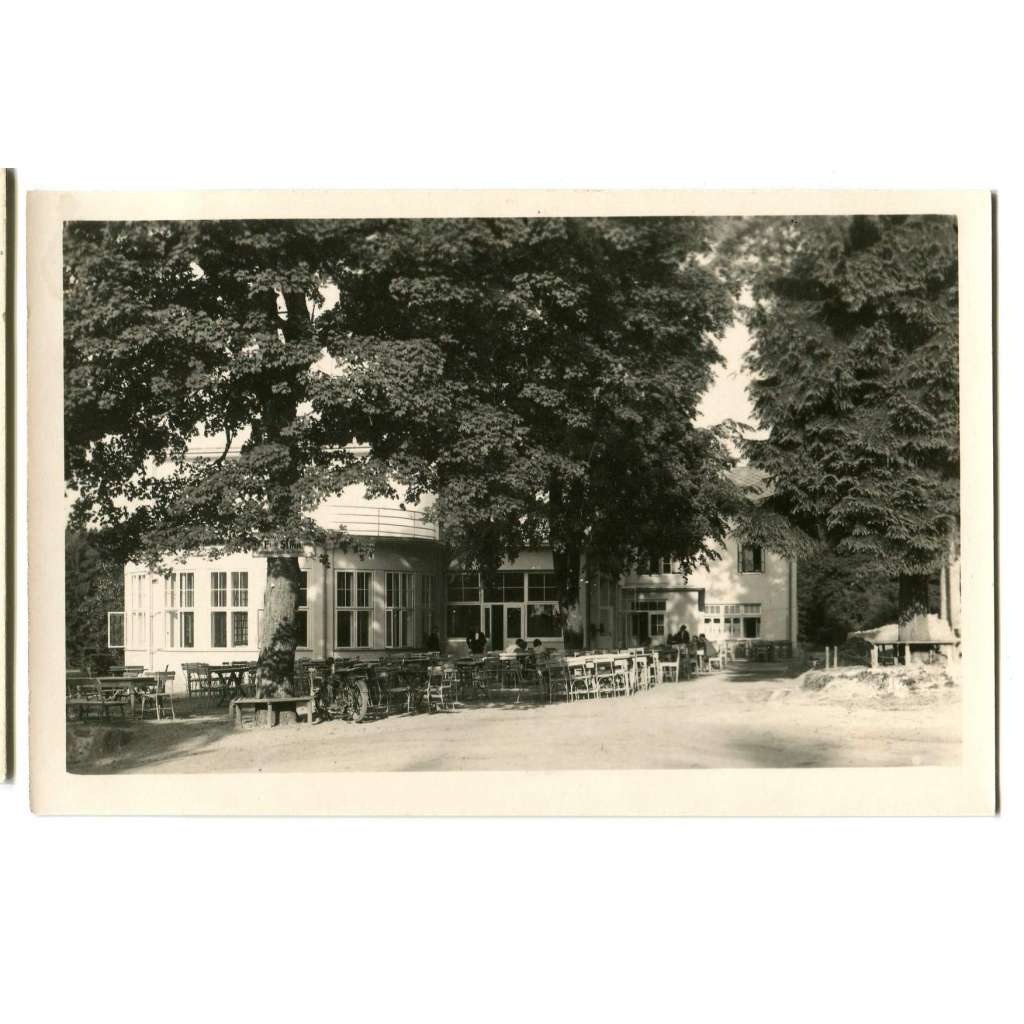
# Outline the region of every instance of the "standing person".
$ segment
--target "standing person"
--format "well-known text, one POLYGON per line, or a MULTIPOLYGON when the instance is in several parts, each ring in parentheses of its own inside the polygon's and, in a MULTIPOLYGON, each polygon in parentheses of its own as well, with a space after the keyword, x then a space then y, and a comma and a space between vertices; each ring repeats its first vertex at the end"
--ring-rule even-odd
POLYGON ((680 643, 688 648, 691 643, 691 638, 687 627, 683 625, 680 631, 680 643))
POLYGON ((479 656, 485 653, 487 645, 487 635, 478 629, 467 636, 466 640, 467 646, 471 654, 479 656))

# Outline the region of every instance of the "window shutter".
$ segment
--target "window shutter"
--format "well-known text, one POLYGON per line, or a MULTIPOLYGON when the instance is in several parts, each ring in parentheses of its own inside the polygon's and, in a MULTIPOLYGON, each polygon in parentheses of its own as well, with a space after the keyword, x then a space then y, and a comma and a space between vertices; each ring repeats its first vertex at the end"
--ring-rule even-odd
POLYGON ((124 612, 120 611, 107 612, 107 647, 113 649, 123 649, 125 645, 124 634, 124 612))

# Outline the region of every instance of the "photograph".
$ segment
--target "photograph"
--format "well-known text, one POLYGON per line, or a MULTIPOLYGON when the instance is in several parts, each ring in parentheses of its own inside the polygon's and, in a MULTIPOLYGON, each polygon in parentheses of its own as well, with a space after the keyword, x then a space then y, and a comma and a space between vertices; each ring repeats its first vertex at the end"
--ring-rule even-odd
POLYGON ((868 212, 672 214, 440 216, 61 218, 60 233, 63 465, 64 772, 71 776, 678 771, 951 768, 963 766, 965 672, 962 609, 961 241, 956 214, 892 210, 868 212))

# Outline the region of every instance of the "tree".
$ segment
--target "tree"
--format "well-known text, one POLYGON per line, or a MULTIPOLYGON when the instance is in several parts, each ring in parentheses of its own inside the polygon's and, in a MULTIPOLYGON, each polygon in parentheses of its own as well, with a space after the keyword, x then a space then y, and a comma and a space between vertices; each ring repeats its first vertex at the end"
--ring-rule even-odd
POLYGON ((693 416, 719 360, 714 338, 733 320, 732 294, 709 266, 708 222, 697 219, 546 219, 381 221, 367 223, 332 274, 342 297, 322 318, 319 336, 349 372, 321 379, 314 406, 329 424, 335 411, 372 445, 378 481, 403 480, 415 494, 436 493, 435 511, 456 559, 487 573, 525 548, 550 545, 568 619, 577 599, 582 566, 613 572, 658 555, 675 555, 687 569, 707 558, 742 497, 723 475, 731 460, 717 433, 693 427, 693 416))
POLYGON ((358 478, 351 456, 326 439, 316 419, 302 408, 320 351, 310 313, 321 298, 318 262, 325 238, 335 238, 337 230, 315 222, 221 222, 69 223, 64 237, 65 476, 75 495, 72 524, 105 527, 121 555, 159 567, 167 556, 197 552, 261 551, 267 554, 268 576, 261 657, 272 679, 286 687, 293 671, 295 606, 300 576, 296 551, 305 543, 344 543, 345 538, 321 532, 307 514, 340 481, 358 478), (194 458, 189 452, 204 437, 222 446, 215 458, 194 458))
POLYGON ((123 555, 158 565, 167 555, 198 551, 264 551, 269 555, 262 658, 282 686, 293 671, 299 544, 346 545, 353 539, 318 529, 309 513, 349 483, 364 483, 368 495, 437 496, 432 513, 462 564, 489 572, 525 547, 551 543, 567 609, 576 602, 582 562, 611 570, 653 555, 674 555, 688 567, 708 558, 742 497, 722 474, 731 461, 717 433, 694 428, 692 418, 718 357, 713 341, 733 316, 731 293, 708 264, 709 240, 701 220, 673 218, 650 220, 531 219, 302 222, 72 223, 65 231, 66 478, 76 493, 74 522, 100 524, 118 538, 123 555), (205 437, 222 444, 216 457, 195 459, 194 442, 205 437), (370 456, 357 455, 350 442, 369 444, 370 456))
POLYGON ((723 246, 723 254, 753 297, 746 316, 753 340, 747 361, 753 377, 750 391, 756 415, 768 437, 747 439, 744 450, 752 463, 768 472, 774 492, 748 526, 783 547, 820 546, 839 555, 861 576, 874 575, 898 579, 900 620, 905 623, 928 611, 928 581, 947 561, 959 529, 959 475, 957 235, 954 218, 913 216, 758 219, 741 225, 723 246))
POLYGON ((119 565, 104 558, 102 550, 83 532, 65 531, 65 639, 67 664, 83 666, 88 658, 105 649, 107 644, 107 612, 123 609, 123 574, 119 565))

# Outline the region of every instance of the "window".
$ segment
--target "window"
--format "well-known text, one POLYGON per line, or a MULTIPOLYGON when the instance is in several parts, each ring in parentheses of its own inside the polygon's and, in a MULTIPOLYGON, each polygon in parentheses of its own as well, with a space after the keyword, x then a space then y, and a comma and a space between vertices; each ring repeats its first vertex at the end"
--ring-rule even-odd
POLYGON ((705 608, 702 632, 711 639, 748 638, 758 638, 761 634, 761 605, 756 603, 722 605, 709 603, 705 608))
POLYGON ((339 648, 357 647, 362 648, 369 647, 371 634, 370 610, 372 573, 368 571, 337 571, 336 576, 336 629, 335 646, 339 648))
POLYGON ((248 588, 248 572, 231 572, 231 604, 232 608, 231 619, 231 646, 247 646, 249 641, 248 588))
POLYGON ((227 647, 227 612, 215 610, 227 607, 227 572, 211 572, 211 579, 211 613, 211 646, 215 648, 222 648, 227 647))
POLYGON ((164 578, 165 639, 165 645, 170 648, 176 647, 178 642, 179 624, 178 613, 176 609, 177 593, 177 578, 174 572, 164 578))
POLYGON ((194 647, 194 599, 194 573, 172 574, 165 579, 165 593, 164 600, 166 612, 167 646, 171 648, 177 647, 188 648, 194 647))
POLYGON ((538 638, 555 638, 560 636, 560 630, 555 620, 556 605, 551 603, 543 604, 528 604, 527 609, 527 622, 526 627, 527 637, 531 639, 538 638))
POLYGON ((739 572, 744 573, 764 573, 764 562, 763 549, 760 545, 750 544, 742 544, 739 548, 739 572))
POLYGON ((124 627, 125 616, 123 612, 112 612, 107 612, 107 621, 108 635, 107 644, 108 648, 124 648, 125 644, 124 627))
POLYGON ((421 642, 425 644, 427 639, 434 630, 433 575, 423 574, 420 579, 419 609, 420 617, 421 642))
POLYGON ((146 581, 147 577, 145 573, 135 573, 130 576, 129 589, 129 616, 127 641, 130 646, 136 648, 143 648, 148 647, 146 602, 146 581))
POLYGON ((478 573, 455 572, 448 574, 448 599, 449 603, 462 602, 480 602, 478 573))
POLYGON ((227 648, 227 612, 211 612, 211 646, 214 648, 227 648))
POLYGON ((513 640, 523 638, 522 629, 522 607, 510 606, 507 610, 507 619, 505 635, 507 640, 513 640))
POLYGON ((193 648, 195 644, 194 611, 194 573, 179 573, 178 582, 178 590, 180 613, 180 646, 184 648, 193 648))
POLYGON ((308 628, 308 573, 300 570, 300 576, 295 623, 297 647, 309 647, 308 628))
POLYGON ((415 574, 408 572, 385 572, 385 647, 404 647, 411 646, 415 643, 412 630, 415 589, 415 574))
POLYGON ((648 568, 648 573, 654 575, 665 575, 674 573, 673 559, 670 557, 660 557, 650 561, 648 568))
POLYGON ((665 636, 666 600, 649 600, 637 599, 632 602, 632 610, 629 617, 631 636, 639 640, 659 638, 665 636))
POLYGON ((449 605, 447 609, 447 637, 452 638, 465 638, 480 628, 480 604, 449 605))
POLYGON ((484 589, 484 602, 505 603, 521 603, 524 599, 524 588, 523 584, 524 576, 523 572, 499 572, 495 581, 485 582, 484 589))
POLYGON ((528 601, 557 601, 559 597, 559 590, 554 572, 529 572, 528 577, 528 601))

